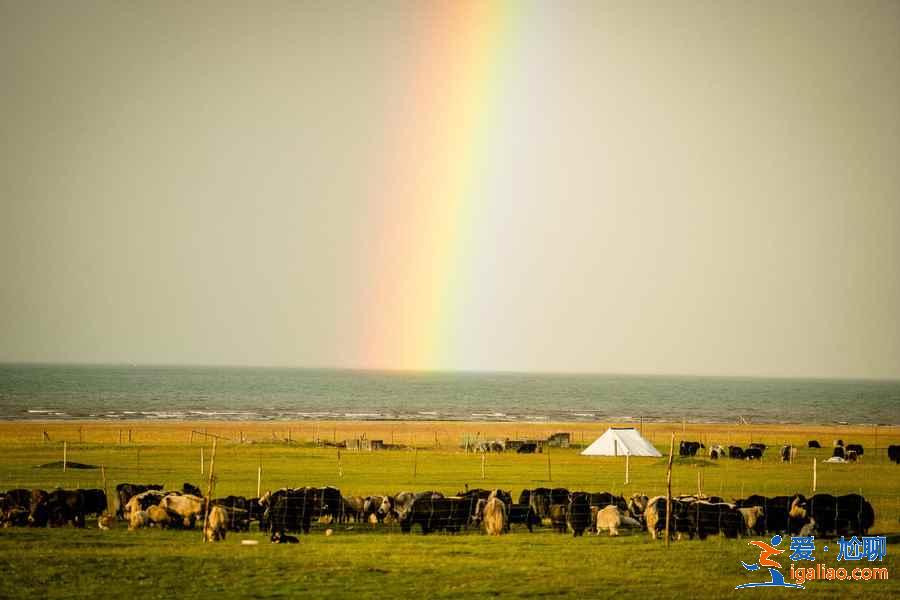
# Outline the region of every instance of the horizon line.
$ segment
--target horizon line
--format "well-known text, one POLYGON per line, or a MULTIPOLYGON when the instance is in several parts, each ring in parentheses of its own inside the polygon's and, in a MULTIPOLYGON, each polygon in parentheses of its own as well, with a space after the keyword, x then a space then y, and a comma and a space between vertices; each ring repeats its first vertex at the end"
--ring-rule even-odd
POLYGON ((491 374, 506 375, 569 376, 688 378, 731 379, 765 379, 788 380, 835 381, 880 382, 900 383, 900 376, 859 376, 740 374, 714 374, 677 372, 605 371, 589 371, 577 370, 569 371, 547 370, 483 369, 415 369, 360 367, 325 365, 267 364, 189 363, 138 363, 127 361, 114 362, 98 361, 67 362, 63 361, 12 361, 0 360, 0 366, 42 366, 107 367, 162 368, 211 368, 234 369, 284 369, 393 374, 426 375, 487 375, 491 374))

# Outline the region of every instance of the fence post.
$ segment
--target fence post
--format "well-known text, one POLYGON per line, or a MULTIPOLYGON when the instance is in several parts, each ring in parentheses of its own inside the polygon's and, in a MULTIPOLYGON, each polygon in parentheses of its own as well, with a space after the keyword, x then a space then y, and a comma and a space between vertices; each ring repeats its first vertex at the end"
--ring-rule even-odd
POLYGON ((257 497, 258 499, 261 495, 261 460, 258 466, 257 481, 257 497))
POLYGON ((548 477, 548 481, 552 481, 552 470, 551 465, 550 448, 548 444, 546 447, 547 463, 548 477))
POLYGON ((109 496, 107 486, 107 481, 105 473, 105 466, 101 465, 102 486, 106 500, 105 512, 109 514, 109 496))
POLYGON ((207 495, 205 500, 204 521, 202 532, 203 542, 207 541, 206 531, 209 521, 209 516, 213 491, 214 473, 214 464, 217 445, 217 438, 214 438, 209 473, 208 480, 207 495))
POLYGON ((666 510, 665 533, 665 546, 668 550, 670 543, 670 533, 671 511, 672 504, 671 489, 671 478, 673 458, 674 449, 675 433, 671 433, 670 449, 667 466, 666 479, 666 510))
POLYGON ((811 459, 813 463, 812 474, 812 490, 815 494, 817 487, 817 463, 816 458, 811 459))
POLYGON ((629 464, 630 453, 626 453, 625 456, 625 484, 627 485, 630 483, 629 464))
POLYGON ((203 475, 204 473, 204 464, 205 462, 204 449, 201 445, 200 452, 200 474, 203 475))
POLYGON ((63 452, 63 472, 65 473, 67 470, 67 443, 68 442, 64 441, 63 452))
POLYGON ((481 459, 481 477, 483 481, 485 478, 485 467, 486 455, 483 451, 481 459))
POLYGON ((876 424, 873 426, 874 430, 874 456, 878 457, 879 453, 878 452, 878 425, 876 424))

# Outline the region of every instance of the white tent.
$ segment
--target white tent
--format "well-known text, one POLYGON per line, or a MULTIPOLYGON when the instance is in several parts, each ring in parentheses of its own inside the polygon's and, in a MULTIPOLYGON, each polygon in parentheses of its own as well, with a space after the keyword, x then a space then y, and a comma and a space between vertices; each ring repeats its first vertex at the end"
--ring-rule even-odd
POLYGON ((610 428, 602 435, 581 452, 582 455, 593 456, 639 456, 662 457, 661 453, 648 441, 644 438, 633 428, 610 428))

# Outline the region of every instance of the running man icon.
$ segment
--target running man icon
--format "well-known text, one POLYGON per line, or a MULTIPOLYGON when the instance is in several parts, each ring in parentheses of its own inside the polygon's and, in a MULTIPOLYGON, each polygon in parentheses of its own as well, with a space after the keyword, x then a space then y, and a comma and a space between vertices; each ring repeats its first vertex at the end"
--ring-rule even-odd
POLYGON ((779 570, 781 565, 770 557, 783 553, 786 550, 775 548, 782 543, 782 537, 777 534, 771 538, 771 545, 761 541, 752 541, 748 544, 754 546, 760 549, 758 562, 753 564, 748 564, 741 561, 742 566, 748 571, 754 572, 759 570, 763 567, 768 568, 771 580, 767 582, 755 582, 739 585, 734 588, 738 589, 760 587, 780 587, 806 589, 803 586, 798 584, 786 583, 782 574, 779 570))

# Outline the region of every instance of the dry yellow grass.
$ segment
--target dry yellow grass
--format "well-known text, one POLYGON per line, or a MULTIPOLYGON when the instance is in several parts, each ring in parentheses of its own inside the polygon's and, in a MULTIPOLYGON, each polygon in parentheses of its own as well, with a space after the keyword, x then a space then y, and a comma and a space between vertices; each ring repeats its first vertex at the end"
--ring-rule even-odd
MULTIPOLYGON (((142 444, 178 444, 190 442, 192 431, 204 432, 236 440, 243 439, 248 442, 266 442, 289 439, 299 443, 310 442, 317 437, 329 441, 338 441, 365 436, 369 439, 380 439, 388 443, 426 448, 437 445, 444 448, 457 446, 465 435, 478 435, 483 439, 522 438, 543 439, 552 433, 560 431, 571 432, 574 444, 588 443, 604 432, 609 426, 638 426, 632 423, 535 423, 436 421, 418 422, 388 421, 304 421, 290 422, 154 421, 111 422, 101 421, 20 421, 16 422, 0 422, 0 443, 39 442, 46 431, 52 441, 77 441, 112 444, 129 441, 142 444)), ((900 443, 900 426, 796 425, 762 424, 747 425, 688 423, 644 423, 643 435, 658 446, 665 446, 673 432, 681 439, 747 446, 751 441, 777 445, 790 442, 805 447, 808 440, 816 439, 825 447, 840 438, 849 443, 860 443, 867 447, 884 447, 891 443, 900 443)))
MULTIPOLYGON (((151 582, 157 595, 236 597, 345 596, 350 589, 358 596, 485 597, 613 597, 628 593, 651 597, 683 596, 688 575, 700 582, 706 598, 734 598, 734 586, 751 580, 739 562, 755 558, 745 540, 677 541, 670 550, 645 535, 570 537, 539 527, 533 535, 519 527, 513 534, 491 539, 475 530, 456 536, 401 536, 395 528, 345 525, 326 537, 319 525, 293 549, 263 543, 249 551, 239 543, 242 537, 266 540, 257 533, 230 535, 222 544, 202 544, 197 532, 169 531, 128 532, 124 526, 105 533, 91 525, 87 530, 10 528, 0 535, 0 597, 59 597, 108 595, 109 590, 134 590, 151 582)), ((192 430, 260 443, 218 443, 213 495, 255 495, 261 490, 283 487, 335 485, 348 496, 431 490, 452 494, 465 486, 509 489, 516 496, 521 490, 545 485, 621 494, 665 492, 666 458, 631 459, 629 483, 625 483, 623 458, 581 456, 578 449, 556 450, 541 456, 510 453, 477 456, 463 453, 458 445, 463 435, 479 433, 485 438, 522 437, 542 438, 554 431, 572 431, 576 443, 591 441, 606 429, 606 423, 350 422, 141 422, 0 422, 0 488, 99 487, 124 482, 155 482, 174 489, 186 481, 208 485, 210 440, 189 441, 192 430), (416 441, 419 452, 340 452, 306 445, 317 432, 321 438, 341 440, 362 435, 404 445, 416 441), (104 466, 104 470, 36 469, 62 459, 63 440, 68 441, 68 460, 104 466), (271 443, 274 436, 279 441, 290 436, 297 444, 271 443), (45 430, 52 443, 42 442, 45 430)), ((877 516, 873 532, 887 537, 889 549, 883 565, 896 572, 900 486, 900 467, 887 461, 884 450, 874 457, 875 427, 767 425, 711 425, 653 424, 644 425, 644 434, 665 452, 672 431, 680 438, 745 445, 752 440, 774 445, 788 441, 803 446, 800 461, 786 465, 771 451, 761 461, 676 459, 672 473, 673 493, 692 493, 698 489, 730 499, 757 493, 769 496, 812 492, 811 464, 818 465, 818 492, 834 494, 862 493, 872 504, 877 516), (822 464, 833 438, 866 445, 865 458, 852 465, 822 464), (808 439, 819 439, 823 450, 805 450, 808 439)), ((807 587, 810 594, 897 598, 897 579, 807 587)), ((878 427, 878 447, 900 442, 900 428, 878 427)))

